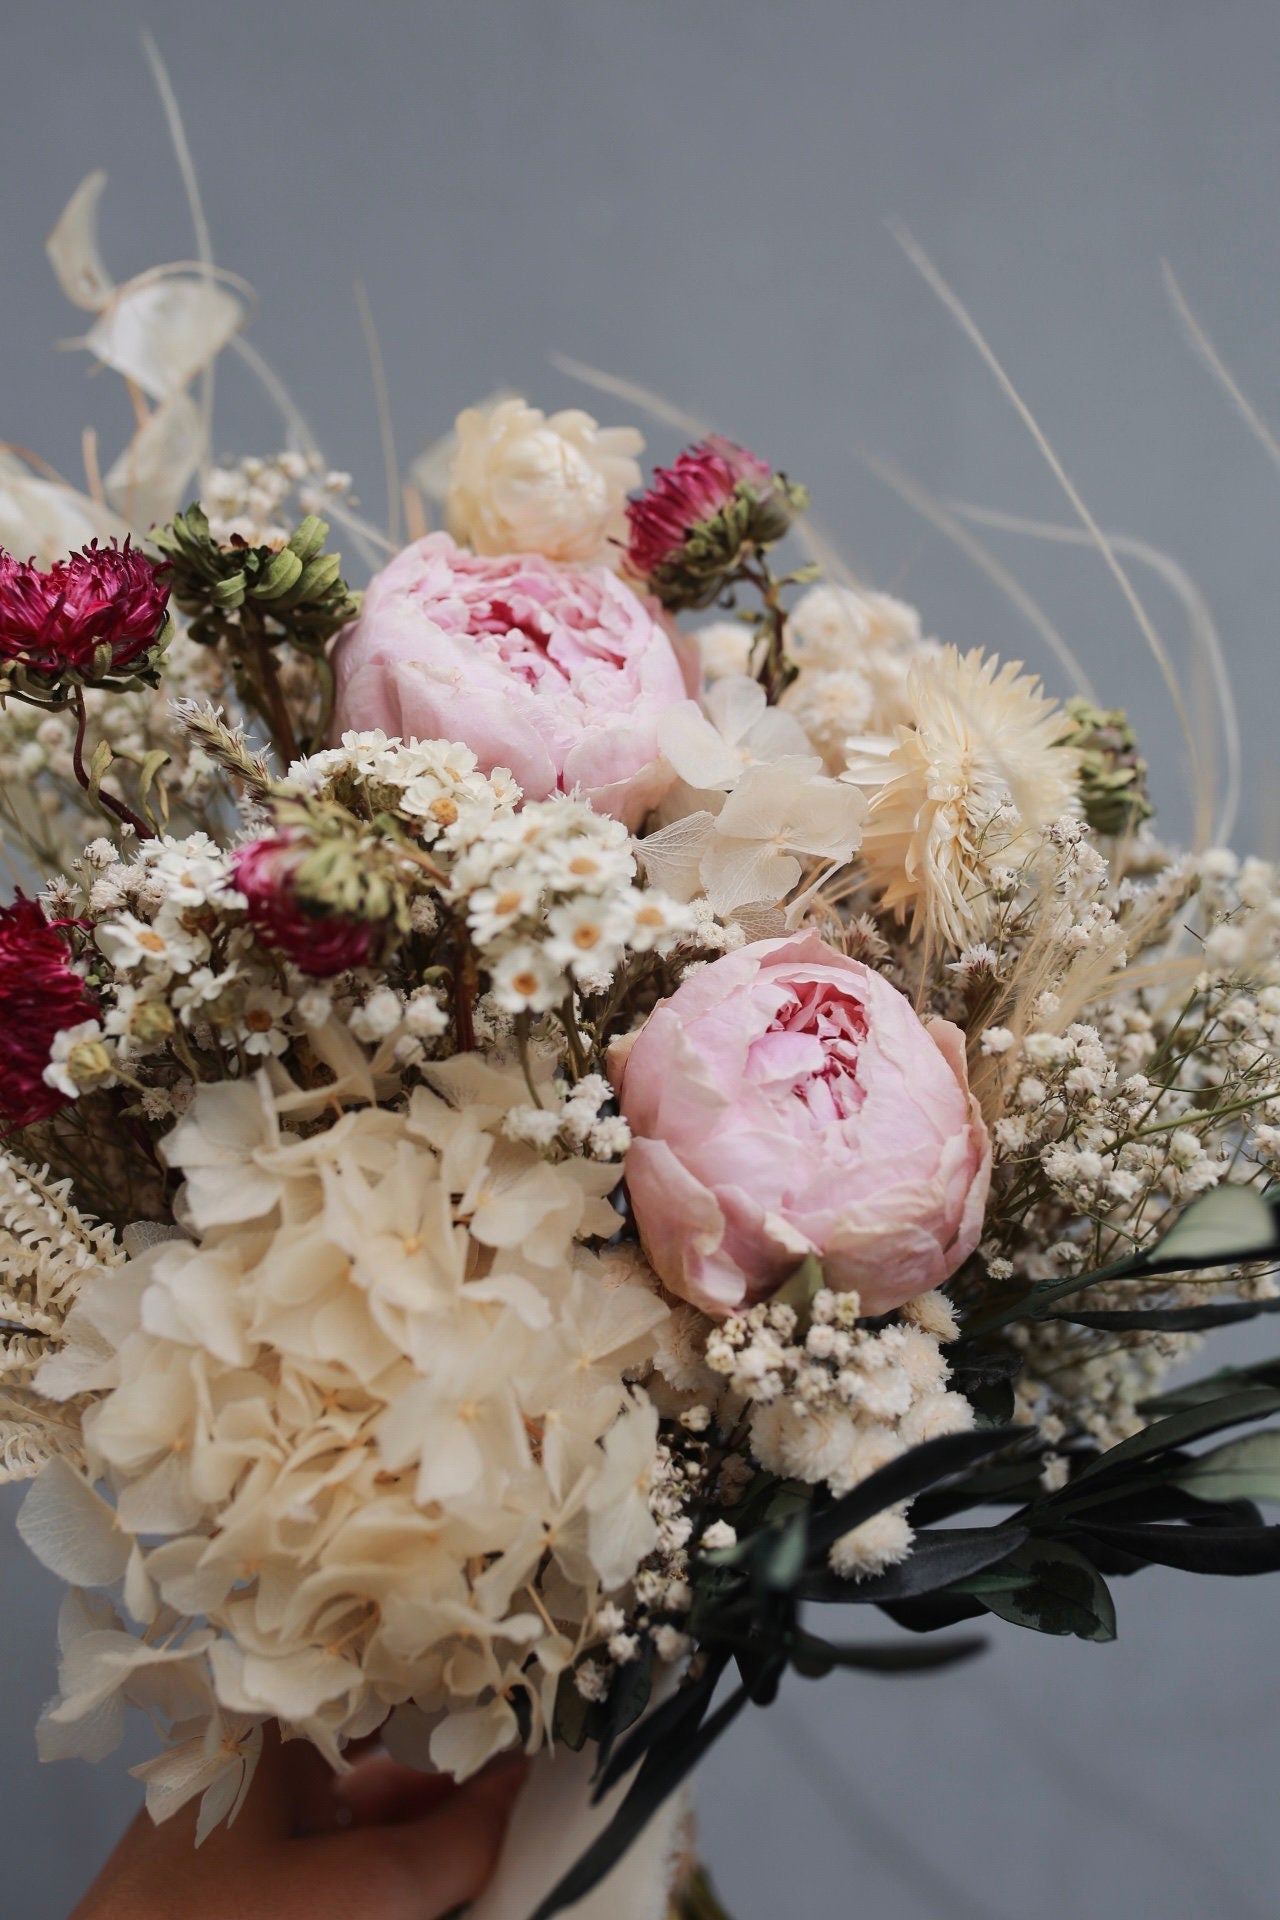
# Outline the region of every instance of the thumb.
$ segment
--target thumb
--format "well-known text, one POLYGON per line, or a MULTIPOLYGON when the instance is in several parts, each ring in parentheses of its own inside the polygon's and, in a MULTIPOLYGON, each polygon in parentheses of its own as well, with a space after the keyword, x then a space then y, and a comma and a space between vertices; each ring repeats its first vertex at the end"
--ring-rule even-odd
POLYGON ((290 1898, 317 1920, 436 1920, 476 1898, 487 1882, 496 1863, 514 1800, 525 1777, 525 1764, 519 1761, 482 1773, 418 1818, 382 1827, 365 1827, 296 1843, 289 1850, 288 1877, 290 1898))

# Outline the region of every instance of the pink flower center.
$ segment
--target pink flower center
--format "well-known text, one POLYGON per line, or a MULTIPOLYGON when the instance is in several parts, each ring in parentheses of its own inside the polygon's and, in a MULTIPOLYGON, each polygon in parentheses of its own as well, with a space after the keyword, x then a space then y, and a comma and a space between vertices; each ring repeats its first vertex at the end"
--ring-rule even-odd
POLYGON ((811 982, 792 990, 788 999, 778 1010, 770 1026, 750 1048, 748 1071, 751 1079, 802 1105, 817 1127, 835 1124, 857 1115, 866 1097, 857 1075, 859 1051, 869 1029, 862 1005, 827 983, 811 982))

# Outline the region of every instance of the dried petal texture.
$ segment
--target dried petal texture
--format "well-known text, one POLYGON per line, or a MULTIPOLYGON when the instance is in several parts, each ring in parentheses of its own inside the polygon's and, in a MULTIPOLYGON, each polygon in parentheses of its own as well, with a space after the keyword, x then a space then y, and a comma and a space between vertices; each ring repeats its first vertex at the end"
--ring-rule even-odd
POLYGON ((990 1145, 976 1103, 968 1092, 962 1035, 945 1021, 924 1026, 903 995, 875 972, 808 935, 755 943, 711 963, 656 1009, 615 1068, 621 1107, 634 1136, 625 1164, 631 1202, 649 1258, 669 1289, 718 1318, 769 1296, 810 1253, 822 1261, 828 1287, 859 1292, 868 1313, 881 1313, 945 1281, 978 1245, 990 1172, 990 1145))
POLYGON ((484 556, 531 552, 559 562, 613 564, 620 556, 625 534, 625 496, 642 481, 637 459, 644 440, 635 428, 602 429, 590 415, 574 408, 548 416, 519 399, 505 399, 486 409, 471 408, 458 415, 446 503, 447 528, 453 537, 484 556))
MULTIPOLYGON (((581 1243, 613 1232, 615 1168, 572 1158, 550 1160, 504 1136, 506 1113, 529 1096, 522 1074, 466 1055, 431 1067, 402 1112, 363 1107, 305 1135, 291 1132, 268 1079, 203 1087, 164 1151, 189 1184, 176 1209, 193 1236, 160 1241, 86 1288, 68 1324, 67 1348, 39 1377, 51 1398, 73 1389, 96 1396, 84 1420, 88 1478, 59 1469, 43 1482, 27 1527, 45 1562, 86 1581, 129 1553, 137 1608, 204 1617, 212 1632, 196 1663, 210 1713, 247 1726, 275 1716, 336 1759, 345 1741, 372 1730, 400 1705, 443 1719, 430 1742, 434 1764, 469 1773, 517 1736, 512 1693, 524 1695, 534 1742, 547 1736, 557 1676, 585 1642, 603 1593, 625 1586, 657 1537, 647 1495, 659 1452, 655 1410, 627 1377, 650 1362, 668 1311, 650 1285, 611 1280, 581 1243), (114 1513, 89 1488, 99 1477, 113 1490, 114 1513)), ((154 1798, 165 1810, 212 1784, 191 1745, 186 1763, 160 1769, 154 1798)), ((218 1776, 224 1798, 242 1779, 234 1768, 218 1776)))
POLYGON ((79 973, 73 967, 65 929, 48 921, 37 903, 20 895, 11 905, 0 910, 0 1130, 17 1131, 53 1114, 65 1104, 66 1097, 44 1079, 57 1035, 94 1017, 97 1004, 79 973))
POLYGON ((336 730, 378 728, 407 740, 451 739, 468 745, 484 771, 507 767, 528 800, 577 789, 597 809, 636 827, 671 784, 672 774, 659 754, 657 728, 661 715, 687 699, 682 670, 668 634, 645 603, 607 569, 559 567, 537 555, 488 558, 465 552, 445 534, 432 534, 410 546, 372 580, 358 621, 343 635, 337 650, 336 730))

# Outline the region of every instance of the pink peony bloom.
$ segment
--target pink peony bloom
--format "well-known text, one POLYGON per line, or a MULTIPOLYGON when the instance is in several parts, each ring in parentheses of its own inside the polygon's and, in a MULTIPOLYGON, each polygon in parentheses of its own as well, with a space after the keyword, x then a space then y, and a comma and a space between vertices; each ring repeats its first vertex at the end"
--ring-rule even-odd
POLYGON ((162 637, 167 617, 168 590, 163 577, 166 571, 126 541, 124 547, 99 548, 96 542, 45 570, 17 560, 0 548, 0 662, 12 662, 45 679, 52 680, 69 671, 93 681, 138 665, 162 637))
POLYGON ((754 455, 717 435, 684 450, 670 467, 656 469, 647 492, 627 505, 630 534, 627 558, 637 576, 646 579, 675 562, 692 532, 720 514, 733 498, 739 482, 747 482, 761 495, 769 493, 774 477, 770 467, 754 455))
POLYGON ((668 1289, 718 1318, 770 1296, 810 1253, 821 1260, 827 1286, 859 1293, 865 1313, 878 1314, 944 1282, 975 1249, 981 1233, 991 1165, 990 1143, 975 1099, 969 1094, 962 1035, 950 1022, 921 1023, 907 999, 883 978, 809 934, 751 944, 712 963, 656 1008, 634 1041, 615 1050, 610 1066, 633 1140, 624 1165, 632 1208, 648 1257, 668 1289))
POLYGON ((53 1115, 66 1104, 66 1097, 43 1079, 57 1034, 93 1018, 98 1006, 81 976, 73 969, 65 928, 47 920, 38 903, 19 894, 12 904, 0 910, 0 1134, 20 1129, 53 1115))
POLYGON ((664 713, 687 698, 683 674, 668 634, 634 592, 606 569, 558 566, 535 554, 483 557, 461 549, 446 535, 436 532, 402 551, 370 584, 359 618, 338 642, 335 732, 380 728, 403 739, 450 739, 470 746, 484 772, 507 767, 529 800, 578 789, 593 806, 635 828, 674 779, 659 754, 655 728, 664 713))
POLYGON ((246 898, 248 917, 264 944, 283 953, 303 972, 314 977, 326 977, 371 963, 381 947, 384 929, 377 924, 343 914, 319 912, 300 899, 295 886, 296 870, 310 848, 305 838, 286 832, 249 842, 235 852, 232 862, 235 888, 246 898))

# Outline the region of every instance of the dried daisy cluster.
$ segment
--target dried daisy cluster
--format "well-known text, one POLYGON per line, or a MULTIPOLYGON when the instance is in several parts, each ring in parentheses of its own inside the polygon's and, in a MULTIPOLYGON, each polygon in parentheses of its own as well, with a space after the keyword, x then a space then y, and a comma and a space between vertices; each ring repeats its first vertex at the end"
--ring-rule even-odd
POLYGON ((684 1761, 730 1660, 743 1680, 715 1721, 775 1692, 782 1673, 866 1663, 808 1630, 801 1601, 872 1598, 926 1628, 988 1610, 1039 1627, 1061 1603, 1064 1556, 1080 1589, 1064 1631, 1108 1632, 1098 1569, 1035 1504, 1145 1422, 1141 1402, 1224 1299, 1238 1318, 1276 1293, 1266 1190, 1280 1163, 1280 886, 1263 862, 1170 854, 1154 839, 1138 741, 1120 712, 1058 701, 1019 663, 926 637, 914 608, 778 559, 806 494, 767 463, 716 436, 640 483, 638 432, 508 399, 463 413, 449 449, 416 465, 410 525, 440 501, 449 525, 393 553, 306 437, 276 456, 216 465, 192 386, 246 317, 218 280, 160 268, 169 319, 156 330, 139 286, 105 278, 87 182, 50 243, 63 287, 95 316, 85 342, 147 414, 99 498, 0 458, 0 807, 21 891, 0 910, 0 1452, 5 1476, 37 1475, 20 1526, 33 1549, 73 1586, 63 1615, 61 1693, 41 1724, 44 1752, 102 1754, 118 1742, 126 1702, 147 1710, 166 1744, 141 1770, 156 1818, 199 1795, 201 1834, 239 1808, 270 1721, 329 1756, 379 1729, 395 1754, 465 1776, 502 1749, 599 1742, 605 1771, 639 1758, 653 1672, 686 1682, 654 1718, 646 1781, 684 1761), (1178 1215, 1221 1188, 1254 1203, 1240 1257, 1147 1270, 1178 1215), (1022 1508, 1008 1526, 934 1531, 937 1515, 1005 1496, 1022 1508), (361 594, 328 544, 332 517, 375 571, 361 594))

